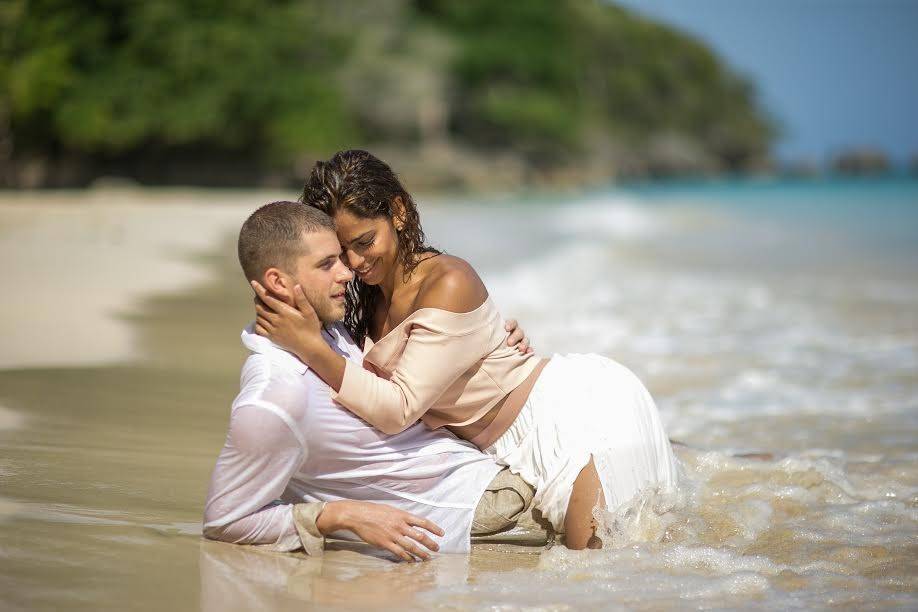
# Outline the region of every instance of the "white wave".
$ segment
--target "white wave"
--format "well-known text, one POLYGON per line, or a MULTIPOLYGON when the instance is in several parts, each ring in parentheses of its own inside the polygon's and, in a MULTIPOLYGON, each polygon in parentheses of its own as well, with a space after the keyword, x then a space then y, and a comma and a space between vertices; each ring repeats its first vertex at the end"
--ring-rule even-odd
POLYGON ((649 209, 645 204, 622 195, 603 194, 589 197, 558 207, 553 219, 555 226, 560 233, 570 236, 584 236, 630 240, 644 239, 660 234, 667 225, 659 212, 649 209))

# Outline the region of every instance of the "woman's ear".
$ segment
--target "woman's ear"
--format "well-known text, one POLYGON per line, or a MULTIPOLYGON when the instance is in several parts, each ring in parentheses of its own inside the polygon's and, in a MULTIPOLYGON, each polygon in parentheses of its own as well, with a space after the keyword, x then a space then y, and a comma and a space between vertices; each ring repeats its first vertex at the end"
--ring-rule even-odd
POLYGON ((396 196, 391 205, 393 224, 396 230, 400 232, 404 227, 406 214, 405 213, 405 205, 401 196, 396 196))

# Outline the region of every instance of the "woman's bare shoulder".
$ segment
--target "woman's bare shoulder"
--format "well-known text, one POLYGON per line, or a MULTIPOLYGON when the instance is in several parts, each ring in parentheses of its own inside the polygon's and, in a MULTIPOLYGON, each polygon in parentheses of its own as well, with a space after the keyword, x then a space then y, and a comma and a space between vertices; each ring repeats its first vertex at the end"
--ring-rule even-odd
POLYGON ((428 261, 428 269, 415 301, 415 309, 426 308, 436 308, 452 312, 469 312, 481 306, 488 297, 487 289, 472 266, 463 259, 450 255, 442 254, 428 261))

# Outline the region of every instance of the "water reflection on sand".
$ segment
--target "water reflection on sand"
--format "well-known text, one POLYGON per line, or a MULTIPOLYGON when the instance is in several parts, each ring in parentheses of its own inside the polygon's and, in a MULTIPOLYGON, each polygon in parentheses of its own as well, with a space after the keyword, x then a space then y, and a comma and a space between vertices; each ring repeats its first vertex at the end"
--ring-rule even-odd
POLYGON ((472 555, 441 555, 428 562, 411 564, 399 563, 360 544, 339 542, 330 544, 324 557, 310 557, 300 554, 280 554, 214 542, 203 542, 200 549, 199 565, 201 574, 201 612, 265 609, 278 610, 301 609, 304 603, 362 608, 424 609, 428 606, 415 600, 419 593, 459 587, 475 581, 477 574, 523 570, 537 567, 540 550, 508 545, 476 545, 472 555))

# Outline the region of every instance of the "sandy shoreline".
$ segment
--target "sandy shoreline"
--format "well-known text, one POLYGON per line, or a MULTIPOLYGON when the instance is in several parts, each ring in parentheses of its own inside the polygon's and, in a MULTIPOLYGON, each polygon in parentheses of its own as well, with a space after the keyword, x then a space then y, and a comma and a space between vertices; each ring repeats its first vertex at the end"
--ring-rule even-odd
POLYGON ((80 192, 0 192, 0 260, 5 261, 0 278, 8 297, 0 303, 0 369, 35 367, 98 365, 133 361, 139 357, 133 328, 122 317, 132 312, 146 296, 189 289, 208 278, 206 267, 195 264, 195 256, 215 251, 223 241, 231 239, 249 212, 262 203, 293 194, 236 191, 99 189, 80 192))

